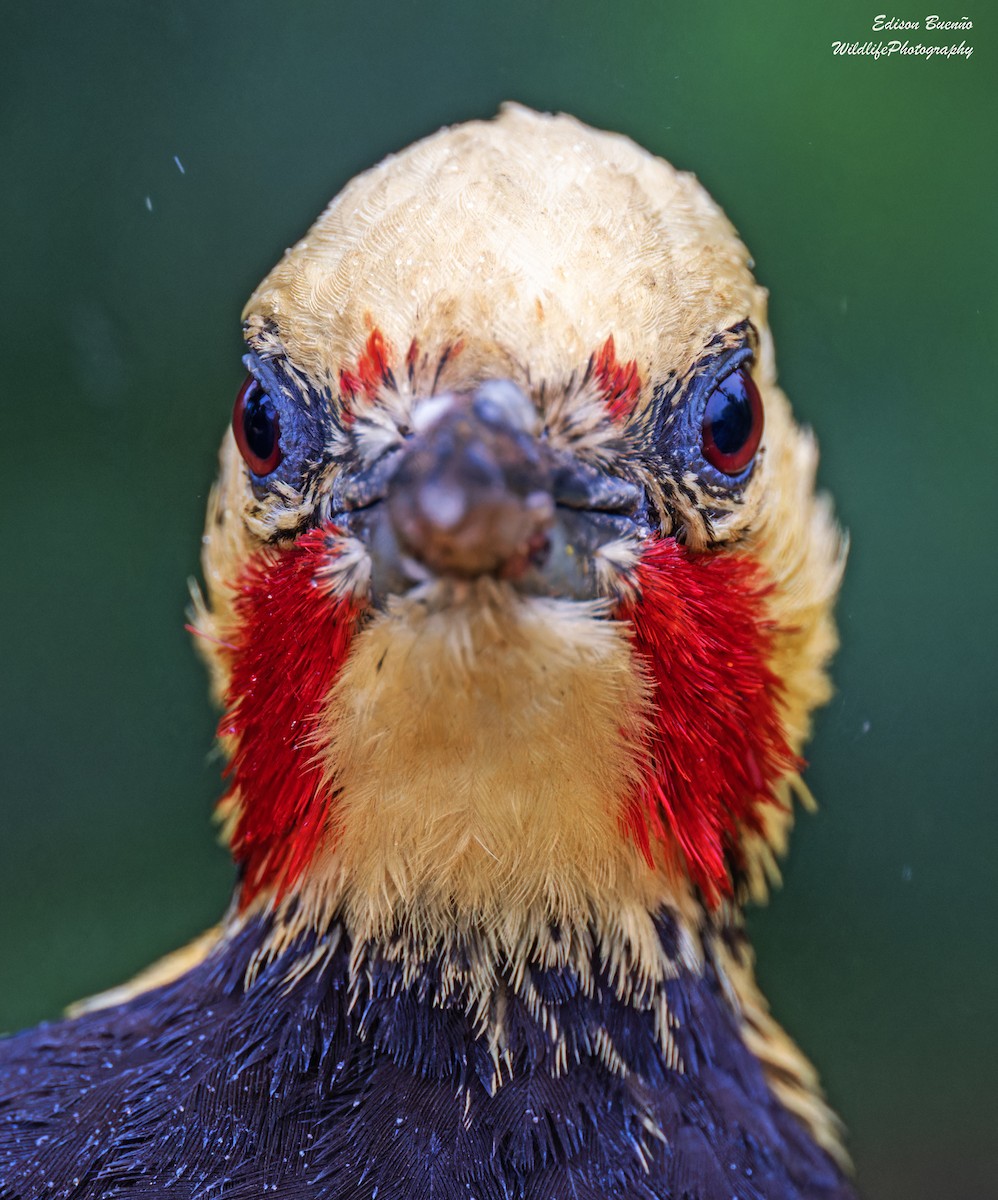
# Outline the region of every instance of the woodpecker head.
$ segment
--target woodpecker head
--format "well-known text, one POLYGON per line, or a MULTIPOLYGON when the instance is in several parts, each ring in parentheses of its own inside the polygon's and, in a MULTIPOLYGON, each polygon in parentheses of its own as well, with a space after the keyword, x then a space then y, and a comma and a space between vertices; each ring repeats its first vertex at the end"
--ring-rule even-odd
POLYGON ((196 618, 224 712, 220 734, 230 762, 223 817, 240 872, 242 905, 292 903, 313 915, 337 905, 368 931, 396 924, 404 911, 421 930, 455 921, 501 924, 517 908, 551 929, 581 912, 647 910, 662 902, 712 905, 764 883, 784 842, 810 711, 828 695, 824 668, 835 641, 830 612, 840 572, 840 541, 826 506, 813 494, 816 453, 777 386, 765 299, 734 229, 696 181, 622 138, 509 105, 495 121, 447 128, 353 180, 256 290, 244 312, 246 380, 238 396, 208 517, 203 558, 209 597, 196 618))

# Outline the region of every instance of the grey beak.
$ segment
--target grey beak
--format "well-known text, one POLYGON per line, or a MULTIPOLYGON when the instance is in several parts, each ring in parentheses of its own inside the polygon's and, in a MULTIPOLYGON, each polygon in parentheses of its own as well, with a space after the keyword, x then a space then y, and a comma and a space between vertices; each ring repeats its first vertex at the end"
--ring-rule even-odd
MULTIPOLYGON (((471 578, 488 573, 508 578, 521 576, 545 551, 556 506, 552 494, 554 466, 547 448, 537 440, 530 418, 534 410, 525 396, 510 383, 494 380, 470 394, 454 396, 444 405, 432 400, 431 420, 411 438, 388 482, 387 510, 401 549, 434 573, 471 578)), ((419 426, 420 409, 413 416, 419 426)))
POLYGON ((594 557, 602 546, 621 538, 647 536, 644 488, 607 472, 550 443, 532 401, 510 380, 490 380, 467 392, 432 396, 415 404, 409 436, 363 471, 352 475, 346 467, 333 488, 333 523, 366 544, 372 560, 372 589, 376 600, 438 577, 469 579, 487 576, 508 580, 525 593, 590 599, 600 593, 594 557))

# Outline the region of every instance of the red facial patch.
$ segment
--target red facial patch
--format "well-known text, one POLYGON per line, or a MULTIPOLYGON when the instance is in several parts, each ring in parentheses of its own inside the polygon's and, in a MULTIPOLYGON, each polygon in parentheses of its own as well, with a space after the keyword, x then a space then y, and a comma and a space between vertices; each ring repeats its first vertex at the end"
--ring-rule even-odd
MULTIPOLYGON (((393 351, 380 330, 376 327, 370 331, 364 350, 361 354, 354 369, 341 368, 339 375, 340 389, 345 401, 351 401, 360 396, 372 401, 382 386, 395 388, 396 384, 392 369, 393 351)), ((351 404, 344 404, 343 417, 349 423, 355 415, 351 404)))
POLYGON ((775 782, 800 765, 786 741, 777 709, 779 682, 768 665, 775 628, 765 618, 765 590, 757 565, 744 554, 695 554, 670 538, 650 538, 636 572, 638 599, 617 614, 633 625, 635 649, 644 663, 652 691, 652 719, 645 775, 624 816, 626 827, 651 862, 651 838, 680 849, 691 877, 712 904, 731 891, 730 862, 737 859, 740 830, 760 828, 759 805, 774 802, 775 782))
POLYGON ((632 413, 641 389, 641 381, 638 373, 636 359, 621 365, 616 358, 614 339, 611 334, 593 360, 592 372, 611 414, 615 419, 626 420, 632 413))
POLYGON ((232 853, 242 868, 241 901, 244 906, 265 886, 276 885, 279 894, 298 878, 313 854, 322 831, 327 807, 321 794, 324 773, 319 761, 318 722, 327 697, 348 650, 357 625, 358 609, 353 602, 332 596, 327 571, 337 546, 327 530, 316 529, 304 535, 288 550, 260 553, 243 573, 236 602, 237 628, 231 639, 231 674, 220 734, 235 740, 235 749, 226 773, 231 785, 223 802, 238 795, 240 805, 232 839, 232 853))
MULTIPOLYGON (((646 771, 623 816, 627 830, 651 863, 653 839, 681 852, 691 877, 712 904, 731 891, 730 866, 737 858, 741 831, 760 828, 760 805, 774 802, 774 784, 800 765, 786 742, 777 708, 780 684, 768 665, 775 628, 765 618, 765 586, 755 562, 743 554, 695 554, 671 539, 651 538, 636 571, 637 599, 615 614, 633 627, 635 649, 645 668, 652 695, 646 771)), ((329 806, 320 759, 319 719, 357 628, 360 605, 332 595, 328 568, 337 551, 335 537, 320 529, 307 533, 286 551, 260 553, 243 572, 236 602, 236 628, 223 645, 230 658, 230 681, 220 733, 234 742, 226 800, 239 798, 231 851, 243 870, 241 900, 244 906, 266 886, 282 894, 305 870, 321 837, 329 806)))

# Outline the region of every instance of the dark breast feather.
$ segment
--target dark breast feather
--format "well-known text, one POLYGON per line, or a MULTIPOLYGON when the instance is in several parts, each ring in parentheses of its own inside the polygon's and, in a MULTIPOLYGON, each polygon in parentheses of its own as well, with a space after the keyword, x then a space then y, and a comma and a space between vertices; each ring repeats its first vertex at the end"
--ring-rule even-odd
MULTIPOLYGON (((496 1089, 493 1058, 459 995, 441 1002, 438 969, 428 963, 424 976, 403 986, 399 968, 372 953, 351 996, 346 937, 325 961, 288 986, 289 963, 314 949, 306 938, 244 986, 246 968, 267 930, 261 918, 175 982, 138 996, 127 1004, 48 1024, 0 1042, 0 1197, 4 1200, 261 1200, 565 1200, 852 1200, 854 1193, 836 1165, 770 1092, 758 1063, 745 1048, 713 972, 682 975, 666 984, 683 1071, 664 1062, 651 1013, 621 1004, 604 975, 586 997, 571 976, 534 970, 530 980, 566 1039, 568 1069, 558 1070, 552 1043, 520 997, 508 996, 504 1024, 513 1068, 496 1089), (597 1036, 603 1030, 628 1069, 612 1072, 599 1057, 597 1036)), ((670 918, 662 916, 663 939, 671 939, 670 918)))

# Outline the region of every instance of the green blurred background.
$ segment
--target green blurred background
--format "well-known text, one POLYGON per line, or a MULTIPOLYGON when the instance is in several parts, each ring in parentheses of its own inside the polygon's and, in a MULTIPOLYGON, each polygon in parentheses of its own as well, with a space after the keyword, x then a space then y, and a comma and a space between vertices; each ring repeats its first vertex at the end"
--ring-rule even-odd
POLYGON ((996 572, 992 534, 998 418, 994 401, 997 28, 971 5, 973 58, 942 61, 833 58, 832 40, 866 40, 878 4, 648 3, 324 3, 6 5, 0 95, 3 354, 3 771, 0 798, 0 1029, 54 1016, 67 1001, 117 982, 217 919, 233 877, 209 822, 219 783, 205 683, 181 625, 215 453, 240 378, 238 312, 254 283, 353 173, 444 123, 490 114, 508 97, 624 132, 700 176, 740 229, 770 290, 783 385, 823 444, 822 476, 853 539, 840 613, 844 646, 836 664, 838 695, 818 722, 809 778, 823 811, 800 821, 783 891, 753 921, 763 981, 778 1015, 814 1057, 849 1127, 863 1191, 870 1200, 977 1200, 998 1188, 998 988, 994 707, 996 572))

